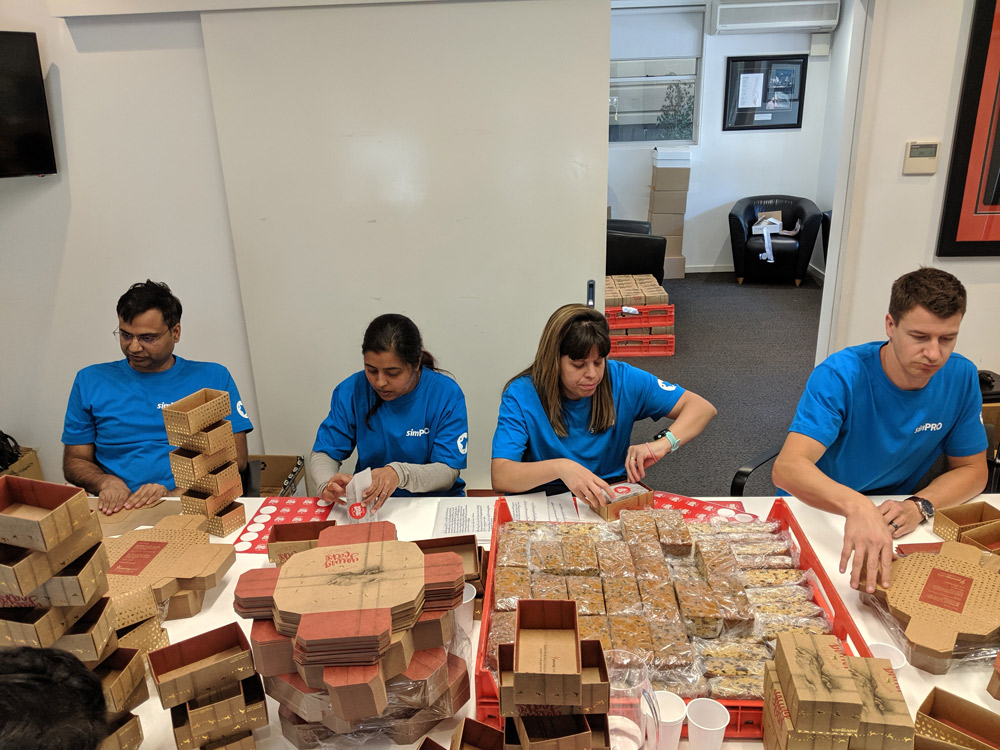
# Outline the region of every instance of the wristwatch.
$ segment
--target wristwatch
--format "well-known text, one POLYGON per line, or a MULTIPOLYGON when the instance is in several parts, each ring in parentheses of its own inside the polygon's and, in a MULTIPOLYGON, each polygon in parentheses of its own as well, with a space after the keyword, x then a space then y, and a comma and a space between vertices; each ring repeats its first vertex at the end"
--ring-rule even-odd
POLYGON ((907 498, 908 501, 913 501, 917 506, 923 518, 922 522, 932 520, 935 513, 935 509, 932 503, 924 498, 915 495, 907 498))
POLYGON ((656 435, 654 439, 657 440, 664 438, 668 440, 671 446, 670 453, 674 453, 679 449, 681 442, 669 429, 665 429, 656 435))

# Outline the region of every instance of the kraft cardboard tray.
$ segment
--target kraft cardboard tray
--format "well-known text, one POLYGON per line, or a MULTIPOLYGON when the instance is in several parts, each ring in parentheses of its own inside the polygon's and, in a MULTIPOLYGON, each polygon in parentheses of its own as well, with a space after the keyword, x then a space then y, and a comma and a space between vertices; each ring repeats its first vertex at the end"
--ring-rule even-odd
POLYGON ((1000 745, 997 739, 1000 735, 1000 714, 935 687, 928 694, 917 710, 915 724, 917 738, 924 738, 971 750, 996 750, 1000 745))
POLYGON ((205 388, 163 408, 162 413, 167 434, 179 437, 191 436, 228 417, 231 412, 230 399, 228 391, 205 388))
MULTIPOLYGON (((0 543, 0 596, 29 596, 68 565, 101 541, 103 537, 100 521, 96 514, 90 514, 87 523, 50 551, 45 552, 29 550, 0 543)), ((12 606, 24 606, 18 604, 12 606)))
POLYGON ((317 547, 319 543, 319 535, 324 529, 337 525, 336 520, 331 519, 323 521, 312 521, 300 523, 274 523, 269 532, 267 540, 268 560, 280 567, 295 553, 317 547))
POLYGON ((0 476, 0 543, 42 552, 51 551, 85 525, 91 517, 85 491, 75 487, 13 476, 0 476))
POLYGON ((1000 520, 1000 510, 986 502, 979 501, 966 503, 938 510, 935 514, 933 528, 934 533, 945 540, 954 541, 961 541, 962 534, 986 523, 1000 520))

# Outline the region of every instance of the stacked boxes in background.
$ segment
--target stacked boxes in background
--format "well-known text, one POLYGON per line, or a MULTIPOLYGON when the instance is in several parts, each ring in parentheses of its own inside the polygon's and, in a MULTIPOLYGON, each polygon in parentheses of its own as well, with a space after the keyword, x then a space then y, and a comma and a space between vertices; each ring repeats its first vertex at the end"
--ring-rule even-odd
POLYGON ((605 312, 611 331, 611 357, 648 356, 671 356, 674 351, 674 307, 669 304, 669 295, 651 274, 639 275, 617 275, 605 277, 605 312), (635 308, 638 314, 623 314, 623 307, 635 308))
POLYGON ((683 278, 685 274, 685 259, 682 253, 684 218, 690 178, 690 162, 686 153, 654 148, 648 220, 652 227, 652 234, 665 237, 667 241, 664 267, 664 278, 683 278))
MULTIPOLYGON (((118 647, 115 610, 108 595, 109 558, 103 542, 99 519, 90 509, 85 492, 79 488, 12 476, 0 477, 0 602, 0 647, 60 648, 72 654, 100 676, 109 711, 127 712, 147 699, 144 665, 138 652, 118 647)), ((104 747, 125 749, 137 747, 143 736, 137 718, 125 715, 104 747)))
POLYGON ((231 424, 226 418, 231 414, 229 392, 210 389, 203 389, 164 408, 163 415, 169 443, 177 449, 170 453, 171 468, 177 487, 187 490, 181 496, 182 513, 202 516, 208 519, 207 529, 210 534, 222 537, 243 527, 246 521, 244 506, 236 501, 243 491, 238 469, 235 442, 231 424))

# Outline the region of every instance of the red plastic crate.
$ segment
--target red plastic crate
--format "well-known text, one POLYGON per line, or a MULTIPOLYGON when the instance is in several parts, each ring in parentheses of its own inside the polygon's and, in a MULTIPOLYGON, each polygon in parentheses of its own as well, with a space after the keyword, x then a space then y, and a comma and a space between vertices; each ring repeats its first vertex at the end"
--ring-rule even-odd
MULTIPOLYGON (((821 587, 814 591, 814 600, 827 611, 833 625, 833 630, 847 654, 871 658, 871 652, 807 539, 802 529, 785 500, 776 497, 767 520, 779 521, 783 529, 789 532, 799 549, 801 569, 812 570, 821 587)), ((502 729, 496 681, 485 665, 486 652, 492 612, 495 566, 495 556, 491 554, 483 603, 483 613, 475 666, 475 687, 477 720, 502 729)), ((758 700, 720 700, 730 711, 731 718, 725 737, 733 739, 753 739, 762 737, 763 702, 758 700)), ((496 549, 500 525, 513 520, 505 500, 502 496, 495 504, 490 551, 496 549)))
POLYGON ((612 331, 631 328, 650 327, 665 327, 674 325, 674 305, 644 305, 633 307, 639 311, 639 315, 622 315, 622 307, 611 307, 605 309, 605 315, 608 320, 609 327, 612 331))
POLYGON ((610 336, 611 348, 609 356, 615 358, 662 356, 673 356, 675 348, 675 335, 643 336, 610 336))

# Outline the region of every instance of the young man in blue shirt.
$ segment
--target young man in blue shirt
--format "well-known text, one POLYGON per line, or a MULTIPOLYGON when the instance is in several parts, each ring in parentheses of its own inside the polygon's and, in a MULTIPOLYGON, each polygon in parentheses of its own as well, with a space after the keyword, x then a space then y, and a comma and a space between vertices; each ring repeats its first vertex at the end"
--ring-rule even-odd
POLYGON ((226 368, 217 364, 185 360, 172 353, 180 338, 182 305, 166 284, 149 281, 135 284, 117 301, 118 327, 115 332, 126 359, 90 366, 78 372, 69 398, 62 437, 64 445, 63 471, 67 481, 81 487, 99 498, 99 510, 108 514, 154 503, 167 494, 176 494, 168 455, 173 448, 168 444, 161 410, 166 406, 205 387, 230 392, 231 418, 239 467, 243 471, 247 462, 246 432, 253 430, 237 388, 226 368))
POLYGON ((985 457, 987 442, 981 418, 982 401, 975 364, 953 351, 966 308, 966 291, 957 278, 939 269, 921 268, 894 281, 885 327, 888 340, 847 348, 828 357, 811 374, 773 471, 773 482, 807 504, 846 517, 840 569, 843 574, 853 553, 851 585, 857 589, 863 571, 868 592, 873 592, 877 578, 888 587, 894 540, 932 517, 936 508, 960 504, 981 492, 988 478, 985 457), (947 456, 947 470, 910 498, 875 505, 866 495, 910 495, 940 455, 947 456))

